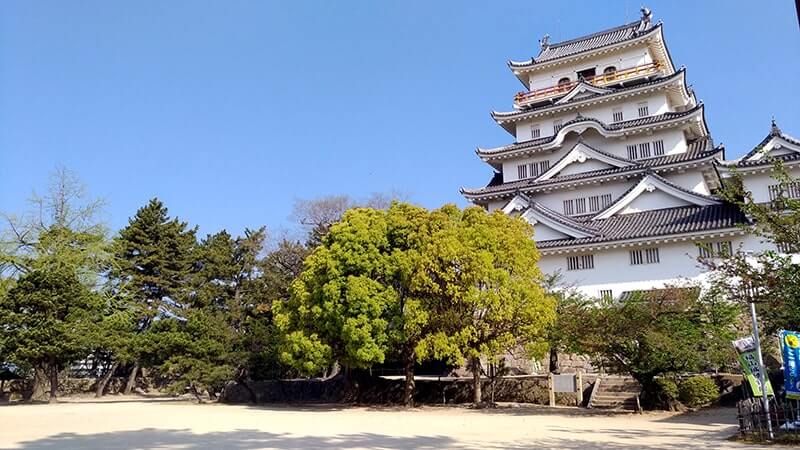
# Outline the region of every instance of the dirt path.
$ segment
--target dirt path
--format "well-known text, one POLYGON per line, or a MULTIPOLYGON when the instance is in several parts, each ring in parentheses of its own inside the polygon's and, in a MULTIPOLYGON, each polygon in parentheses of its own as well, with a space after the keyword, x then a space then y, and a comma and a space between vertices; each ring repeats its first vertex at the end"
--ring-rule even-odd
POLYGON ((85 449, 126 450, 156 448, 161 449, 319 449, 511 449, 538 448, 569 449, 686 449, 756 448, 725 441, 735 430, 735 410, 716 409, 700 413, 681 415, 664 414, 626 415, 593 414, 571 409, 511 408, 489 411, 474 411, 469 409, 428 407, 408 411, 392 408, 360 408, 325 406, 273 406, 269 407, 192 404, 178 401, 114 399, 97 403, 84 401, 69 402, 56 405, 29 405, 0 407, 0 447, 35 450, 46 449, 85 449))

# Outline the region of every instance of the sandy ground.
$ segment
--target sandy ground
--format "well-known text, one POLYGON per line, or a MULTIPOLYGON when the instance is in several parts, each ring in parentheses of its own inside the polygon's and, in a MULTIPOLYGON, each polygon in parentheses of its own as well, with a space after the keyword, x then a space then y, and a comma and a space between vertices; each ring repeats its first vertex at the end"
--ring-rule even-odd
POLYGON ((16 405, 0 407, 0 447, 20 449, 102 449, 106 450, 159 449, 418 449, 511 449, 538 448, 569 449, 687 449, 758 448, 727 441, 728 437, 735 433, 735 410, 717 409, 690 414, 600 414, 569 408, 522 407, 480 411, 451 407, 427 407, 406 411, 396 408, 371 408, 324 406, 259 406, 199 405, 173 400, 143 400, 117 397, 98 402, 83 400, 65 402, 54 405, 16 405))

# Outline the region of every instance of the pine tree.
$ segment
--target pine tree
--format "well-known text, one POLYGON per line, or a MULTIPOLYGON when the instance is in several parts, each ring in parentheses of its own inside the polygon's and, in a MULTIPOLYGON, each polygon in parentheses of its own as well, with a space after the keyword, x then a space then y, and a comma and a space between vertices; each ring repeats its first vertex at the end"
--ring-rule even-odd
POLYGON ((130 308, 135 311, 137 336, 129 343, 136 358, 124 392, 131 393, 141 364, 153 364, 163 356, 158 349, 144 342, 151 337, 151 328, 155 318, 170 318, 179 317, 182 304, 187 295, 187 286, 194 264, 193 254, 196 246, 196 228, 189 228, 187 224, 169 216, 167 208, 157 199, 153 199, 145 206, 140 208, 115 240, 114 247, 116 266, 112 273, 116 288, 116 293, 127 300, 130 308), (152 349, 149 353, 139 352, 136 347, 152 349))

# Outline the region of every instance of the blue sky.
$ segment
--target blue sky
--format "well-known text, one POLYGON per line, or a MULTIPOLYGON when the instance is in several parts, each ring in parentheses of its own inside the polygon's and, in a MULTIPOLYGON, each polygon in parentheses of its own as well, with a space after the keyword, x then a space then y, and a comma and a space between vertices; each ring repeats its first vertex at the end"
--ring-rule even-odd
MULTIPOLYGON (((31 192, 46 186, 48 173, 58 164, 77 171, 92 193, 108 201, 107 224, 117 230, 149 198, 159 196, 174 213, 208 233, 224 228, 234 233, 263 224, 275 232, 292 226, 289 216, 294 199, 343 193, 358 197, 393 190, 407 193, 414 202, 432 208, 451 201, 465 206, 458 187, 486 184, 492 171, 475 156, 474 147, 503 145, 513 140, 489 118, 490 109, 509 110, 514 93, 522 88, 505 65, 508 59, 525 59, 537 53, 537 40, 548 32, 556 42, 632 21, 638 16, 639 2, 525 1, 518 2, 410 1, 152 1, 5 1, 0 19, 0 211, 22 211, 31 192)), ((716 141, 726 143, 729 158, 741 155, 765 137, 773 114, 786 133, 800 135, 800 90, 796 81, 800 68, 800 37, 793 1, 650 1, 655 20, 665 21, 665 35, 675 64, 688 66, 687 78, 707 107, 708 124, 716 141)))

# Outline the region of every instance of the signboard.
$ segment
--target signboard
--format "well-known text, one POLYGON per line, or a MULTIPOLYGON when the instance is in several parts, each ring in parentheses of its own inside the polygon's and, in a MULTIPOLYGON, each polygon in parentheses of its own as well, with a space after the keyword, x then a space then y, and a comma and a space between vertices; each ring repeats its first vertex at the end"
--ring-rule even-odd
POLYGON ((575 393, 577 390, 576 376, 574 374, 562 375, 554 375, 552 376, 553 380, 553 388, 554 392, 575 393))
POLYGON ((800 333, 792 331, 783 330, 780 334, 781 350, 783 360, 786 397, 790 399, 800 399, 800 333))
MULTIPOLYGON (((750 336, 732 342, 734 347, 738 351, 739 360, 743 373, 755 397, 760 397, 763 393, 760 383, 760 374, 761 370, 756 353, 754 337, 750 336)), ((773 390, 768 378, 765 376, 766 386, 768 395, 774 396, 773 390)))

